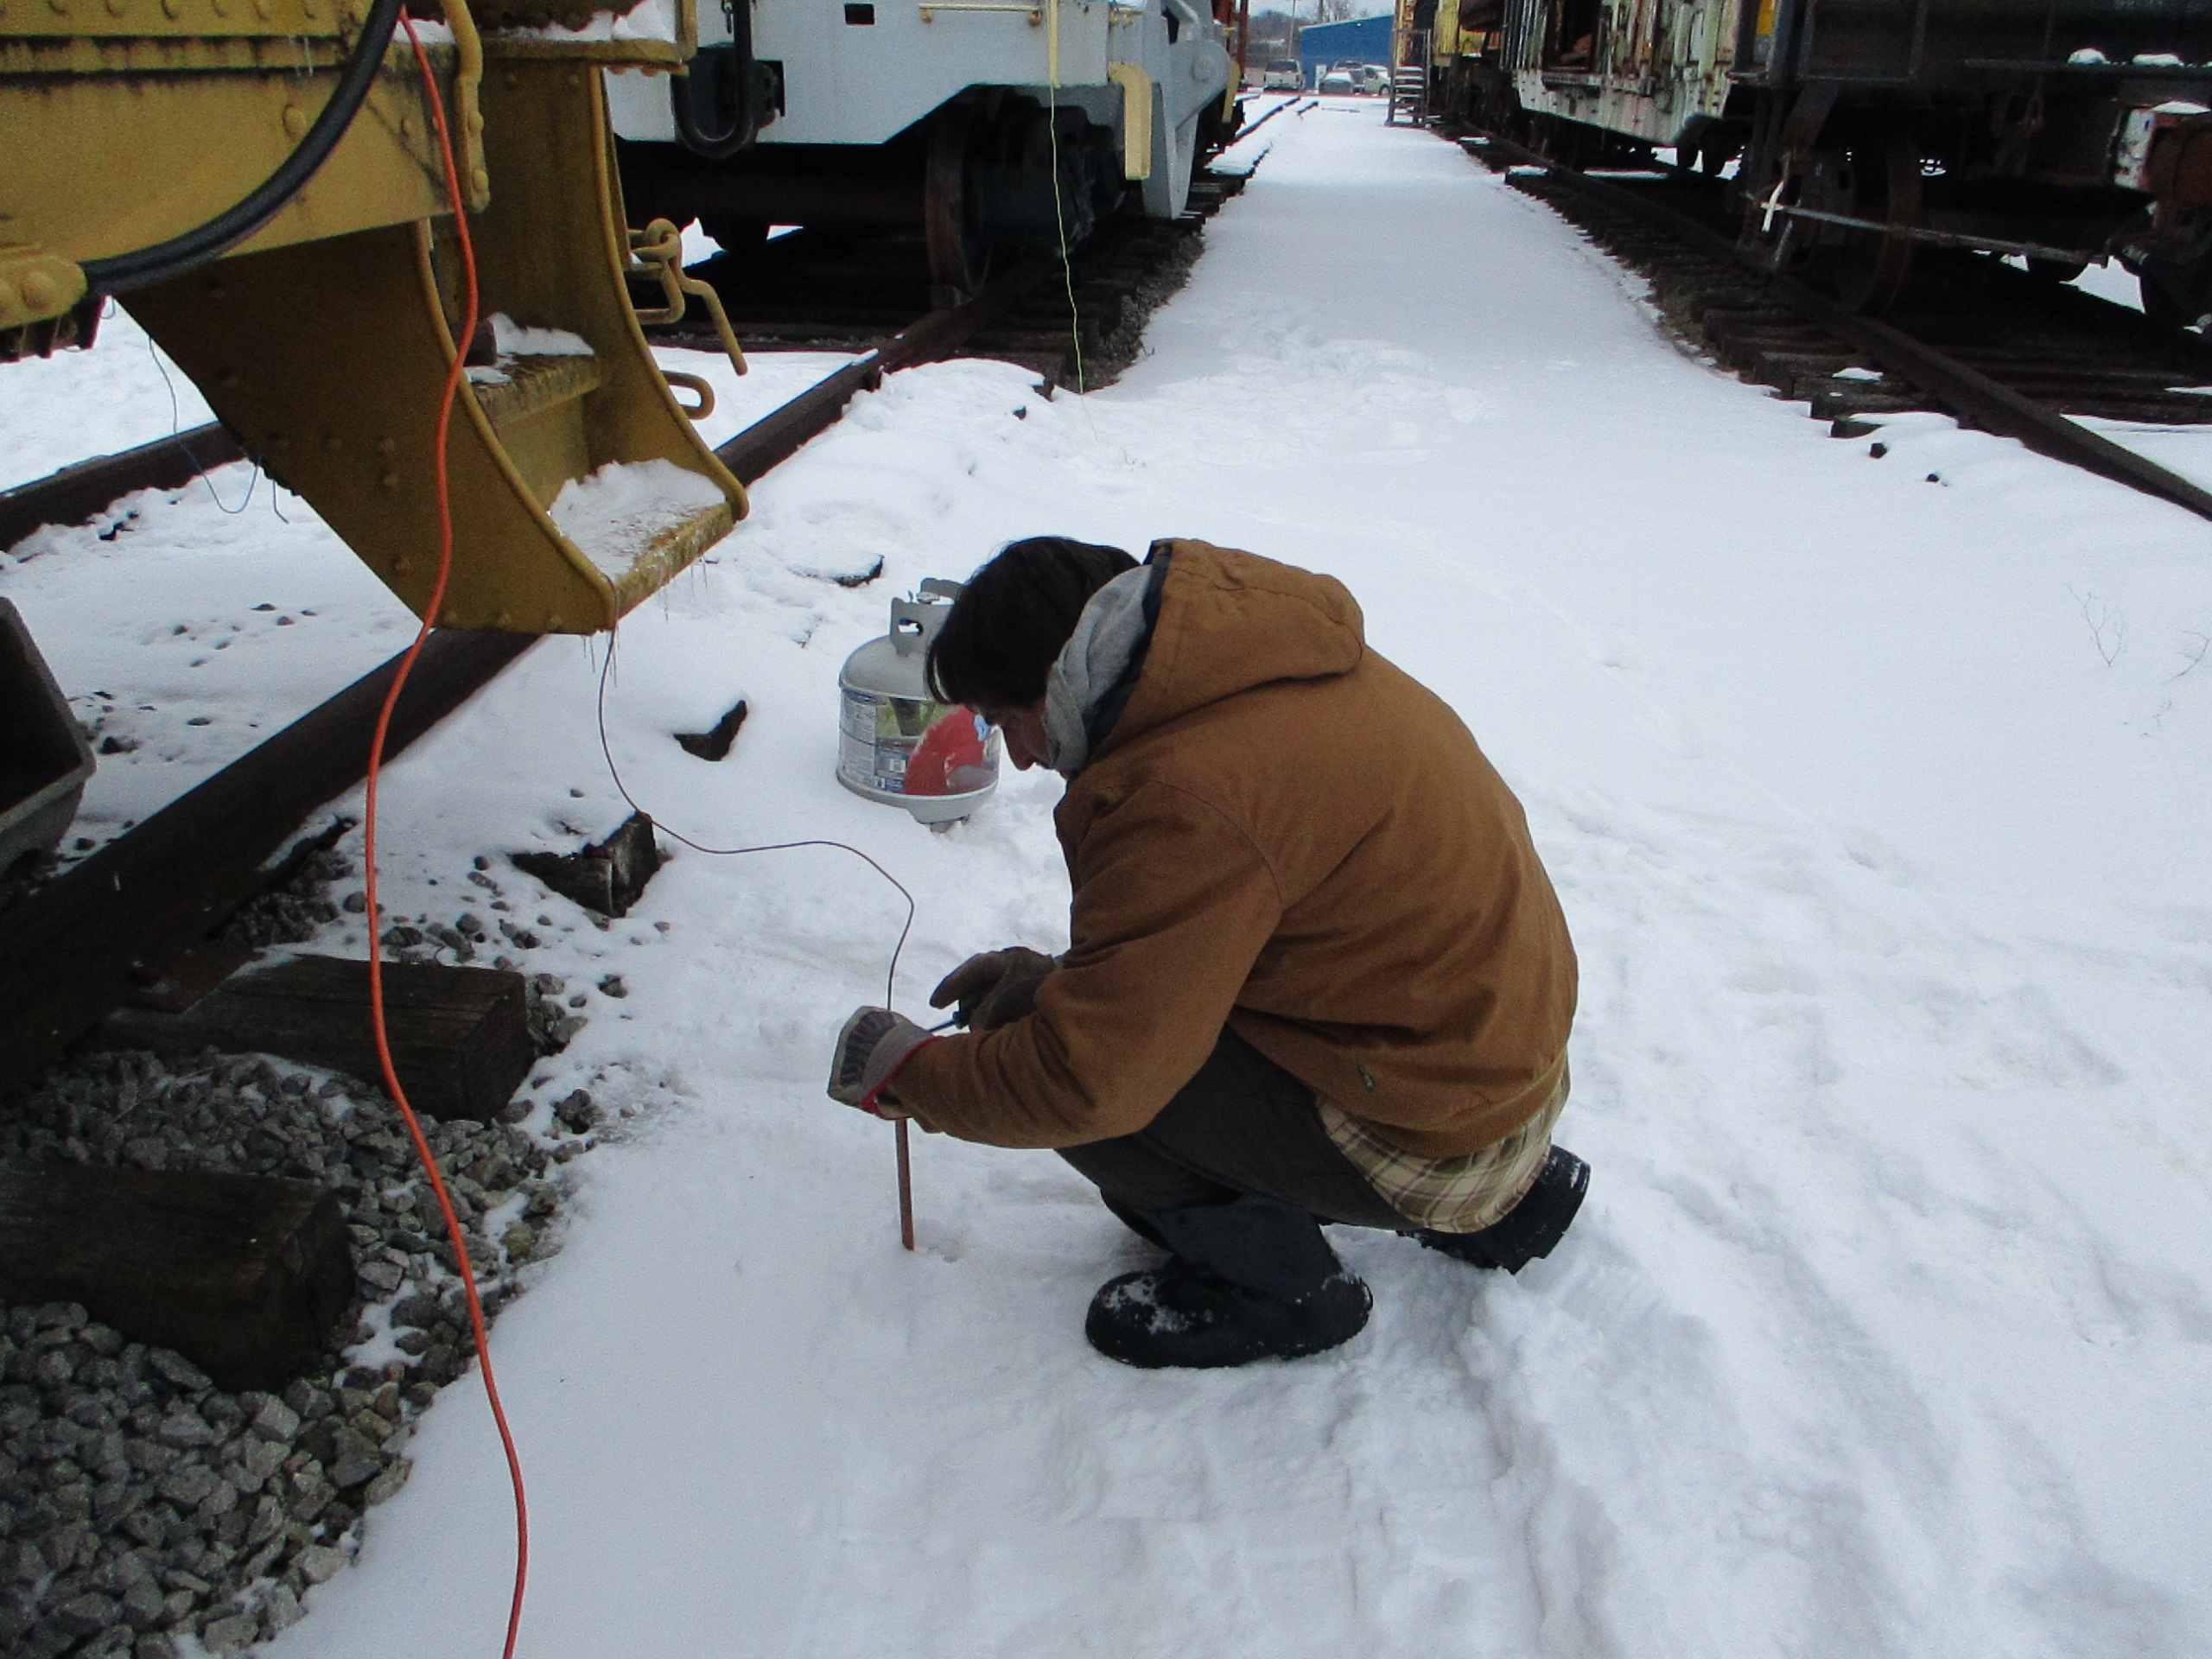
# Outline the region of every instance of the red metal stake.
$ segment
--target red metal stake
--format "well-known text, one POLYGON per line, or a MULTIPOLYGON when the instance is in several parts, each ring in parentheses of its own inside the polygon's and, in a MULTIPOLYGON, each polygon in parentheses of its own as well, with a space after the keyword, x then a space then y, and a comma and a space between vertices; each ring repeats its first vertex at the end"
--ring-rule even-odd
POLYGON ((908 1121, 901 1116, 895 1121, 898 1184, 901 1242, 906 1251, 915 1250, 915 1242, 909 1146, 908 1121))

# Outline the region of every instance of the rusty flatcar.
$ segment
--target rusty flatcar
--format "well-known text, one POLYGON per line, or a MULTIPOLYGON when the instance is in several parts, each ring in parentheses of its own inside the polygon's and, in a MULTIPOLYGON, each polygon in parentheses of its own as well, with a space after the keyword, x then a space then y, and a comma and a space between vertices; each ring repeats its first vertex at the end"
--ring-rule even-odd
POLYGON ((2094 261, 2117 260, 2139 276, 2146 311, 2173 322, 2191 323, 2212 310, 2212 0, 1400 0, 1398 61, 1425 72, 1424 114, 1506 132, 1572 162, 1640 163, 1667 149, 1679 163, 1727 176, 1746 241, 1866 310, 1893 301, 1916 253, 1936 246, 2024 257, 2037 271, 2063 278, 2094 261))

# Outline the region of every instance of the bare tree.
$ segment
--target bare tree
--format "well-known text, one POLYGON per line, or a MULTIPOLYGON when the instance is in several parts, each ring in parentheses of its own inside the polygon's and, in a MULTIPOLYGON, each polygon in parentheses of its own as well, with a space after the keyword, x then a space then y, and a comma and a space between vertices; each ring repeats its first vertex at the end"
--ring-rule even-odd
POLYGON ((1254 61, 1273 58, 1286 58, 1295 54, 1297 21, 1291 13, 1271 8, 1253 13, 1250 21, 1249 37, 1254 61))

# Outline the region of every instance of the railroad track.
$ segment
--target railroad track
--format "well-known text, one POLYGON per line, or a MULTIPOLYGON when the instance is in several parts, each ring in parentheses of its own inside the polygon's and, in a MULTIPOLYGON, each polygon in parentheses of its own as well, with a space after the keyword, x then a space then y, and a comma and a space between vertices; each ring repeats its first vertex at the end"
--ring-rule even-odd
POLYGON ((1316 98, 1303 98, 1293 93, 1269 107, 1241 127, 1231 143, 1239 143, 1251 136, 1271 119, 1289 109, 1302 113, 1318 106, 1319 100, 1316 98))
MULTIPOLYGON (((94 1409, 110 1424, 149 1396, 226 1426, 258 1409, 250 1442, 285 1459, 284 1530, 250 1550, 224 1527, 245 1516, 179 1516, 166 1546, 199 1549, 190 1596, 167 1581, 160 1619, 222 1649, 298 1615, 298 1595, 340 1559, 336 1542, 406 1477, 399 1448, 415 1416, 464 1369, 474 1344, 451 1284, 455 1257, 420 1213, 388 1201, 415 1178, 413 1154, 395 1134, 336 1128, 327 1101, 256 1058, 167 1065, 148 1052, 95 1057, 49 1071, 80 1036, 133 1001, 174 1014, 237 968, 247 948, 234 938, 262 893, 284 904, 289 878, 324 879, 315 860, 351 823, 299 832, 363 777, 376 713, 399 665, 395 657, 121 836, 0 907, 0 1127, 9 1130, 0 1174, 15 1381, 29 1378, 26 1320, 39 1324, 38 1351, 74 1331, 68 1354, 115 1352, 81 1306, 99 1300, 73 1281, 59 1291, 39 1274, 82 1266, 84 1237, 128 1236, 168 1269, 210 1233, 223 1247, 188 1265, 227 1295, 267 1258, 322 1294, 388 1307, 404 1360, 350 1363, 341 1334, 312 1332, 313 1358, 283 1355, 287 1405, 229 1394, 257 1378, 201 1376, 167 1347, 209 1335, 208 1295, 177 1295, 178 1274, 159 1281, 164 1319, 188 1302, 182 1325, 155 1332, 145 1310, 94 1311, 157 1350, 126 1397, 86 1371, 42 1394, 43 1416, 23 1433, 61 1436, 94 1409), (229 1249, 241 1219, 256 1256, 229 1249)), ((940 309, 878 310, 842 342, 861 355, 721 446, 717 456, 749 486, 837 421, 854 397, 895 370, 960 354, 1014 359, 1065 382, 1084 340, 1084 384, 1142 328, 1148 284, 1172 289, 1197 252, 1196 224, 1243 183, 1235 178, 1199 193, 1199 214, 1169 226, 1119 226, 1077 257, 1072 282, 1057 257, 1033 260, 997 276, 970 302, 940 309)), ((512 1272, 546 1249, 526 1220, 493 1236, 485 1215, 557 1213, 551 1167, 588 1148, 601 1110, 581 1088, 553 1106, 556 1127, 539 1135, 461 1113, 429 1127, 440 1162, 479 1210, 465 1249, 507 1264, 484 1300, 487 1317, 516 1292, 512 1272)), ((131 491, 186 486, 205 469, 244 458, 231 435, 212 424, 0 493, 0 548, 45 524, 93 518, 131 491)), ((397 754, 537 644, 538 635, 440 630, 431 635, 399 701, 385 753, 397 754)), ((81 1594, 92 1556, 64 1510, 19 1503, 25 1559, 51 1567, 38 1638, 120 1618, 81 1594)), ((262 1047, 232 1011, 215 1014, 202 1037, 229 1052, 262 1047)), ((0 1594, 0 1647, 8 1649, 37 1607, 25 1597, 0 1594)), ((217 1481, 223 1440, 181 1454, 187 1474, 217 1481)), ((448 1035, 453 1066, 468 1071, 482 1056, 448 1035)), ((504 1110, 512 1084, 461 1103, 504 1110)), ((359 1074, 359 1065, 284 1048, 293 1058, 359 1074)), ((94 1504, 104 1551, 114 1529, 94 1504)), ((105 1631, 82 1643, 107 1652, 105 1631)))
MULTIPOLYGON (((124 835, 0 910, 0 1095, 27 1084, 112 1010, 164 978, 192 976, 211 936, 271 880, 267 864, 315 810, 361 780, 376 710, 399 660, 395 657, 124 835)), ((854 397, 897 369, 963 354, 1018 361, 1058 382, 1096 385, 1136 339, 1158 290, 1177 285, 1197 252, 1198 226, 1243 185, 1242 175, 1207 175, 1193 187, 1194 213, 1170 224, 1134 222, 1110 227, 1063 266, 1057 256, 1038 257, 988 283, 976 299, 901 325, 890 305, 925 296, 893 253, 842 251, 848 269, 834 280, 819 257, 793 257, 793 282, 814 281, 811 315, 739 321, 747 344, 841 345, 862 355, 717 448, 718 457, 748 486, 836 422, 854 397)), ((212 423, 0 493, 0 547, 48 523, 82 521, 135 489, 181 486, 207 468, 242 457, 234 439, 212 423)), ((397 753, 462 703, 536 643, 537 636, 440 630, 432 636, 400 704, 388 753, 397 753)), ((694 344, 681 329, 653 331, 657 344, 694 344)))
MULTIPOLYGON (((1198 232, 1243 187, 1249 174, 1208 171, 1192 181, 1190 213, 1174 221, 1134 221, 1109 227, 1074 253, 1065 273, 1055 258, 1034 260, 992 283, 948 326, 907 325, 929 309, 927 260, 917 238, 812 236, 801 230, 767 245, 773 257, 742 270, 717 257, 690 268, 722 290, 735 332, 748 351, 828 350, 875 353, 868 366, 876 375, 936 356, 988 358, 1031 367, 1057 385, 1092 388, 1113 378, 1133 355, 1151 303, 1179 283, 1198 251, 1198 232)), ((245 458, 232 435, 213 422, 116 454, 97 457, 0 493, 0 549, 12 545, 43 524, 82 522, 123 496, 143 489, 183 486, 207 470, 245 458)), ((681 323, 647 329, 652 344, 721 351, 713 331, 681 323)), ((750 466, 758 443, 750 431, 723 447, 750 466)), ((1281 109, 1275 105, 1239 132, 1246 136, 1281 109)))
POLYGON ((1459 138, 1471 155, 1584 230, 1599 246, 1651 281, 1654 302, 1672 328, 1745 378, 1802 402, 1840 438, 1872 435, 1881 418, 1914 410, 1937 410, 2212 518, 2212 492, 2082 424, 2075 416, 2163 424, 2212 424, 2212 397, 2191 389, 2212 385, 2212 347, 2193 335, 2163 330, 2129 309, 1978 256, 1926 261, 1888 320, 1856 315, 1796 279, 1769 270, 1735 243, 1719 181, 1669 171, 1610 177, 1583 173, 1495 134, 1472 134, 1459 138))
MULTIPOLYGON (((268 863, 316 810, 362 779, 376 711, 398 664, 396 656, 99 850, 0 910, 0 1095, 27 1084, 106 1014, 151 984, 194 973, 194 960, 227 919, 269 884, 268 863)), ((950 355, 1058 266, 1033 261, 964 306, 925 315, 719 447, 717 455, 749 485, 837 420, 852 397, 894 370, 950 355)), ((387 753, 398 753, 538 642, 535 635, 442 630, 434 632, 400 702, 387 753)), ((53 522, 52 503, 76 510, 90 493, 187 482, 227 435, 208 427, 63 473, 0 498, 0 524, 53 522)))
MULTIPOLYGON (((1088 391, 1111 380, 1135 358, 1148 311, 1179 283, 1198 253, 1202 225, 1243 188, 1247 175, 1209 169, 1192 181, 1188 212, 1176 220, 1133 220, 1107 226, 1071 253, 1059 280, 1031 284, 963 342, 957 354, 1016 362, 1055 384, 1088 391)), ((775 238, 742 259, 723 254, 691 267, 690 273, 715 285, 747 351, 856 349, 880 336, 887 326, 927 307, 931 283, 925 245, 920 234, 862 234, 800 229, 775 238)), ((681 323, 647 331, 654 343, 718 349, 712 333, 681 323)))
MULTIPOLYGON (((208 1446, 177 1454, 207 1491, 226 1477, 226 1429, 257 1409, 289 1473, 222 1517, 140 1497, 72 1529, 58 1493, 92 1491, 73 1464, 44 1463, 10 1485, 17 1544, 46 1581, 0 1592, 0 1650, 111 1652, 124 1612, 86 1593, 92 1565, 148 1538, 188 1553, 197 1572, 137 1613, 227 1650, 297 1616, 298 1597, 362 1514, 404 1481, 404 1435, 474 1351, 450 1243, 422 1211, 384 1201, 416 1179, 414 1151, 391 1128, 340 1128, 329 1103, 263 1058, 182 1058, 175 1044, 279 1052, 365 1078, 375 1066, 303 1048, 299 1014, 360 1038, 362 981, 323 963, 307 970, 334 998, 320 1011, 295 1001, 270 1026, 216 988, 250 952, 229 937, 240 912, 296 868, 317 880, 312 852, 352 825, 340 817, 318 835, 296 832, 361 778, 396 658, 357 682, 129 832, 0 911, 0 1309, 6 1319, 11 1388, 9 1452, 69 1433, 91 1413, 111 1426, 148 1398, 201 1422, 208 1446), (122 1330, 154 1357, 123 1387, 69 1362, 33 1378, 22 1341, 36 1326, 73 1354, 113 1354, 122 1330), (215 1009, 188 1033, 135 1027, 109 1043, 167 1052, 66 1056, 73 1041, 134 1001, 168 1011, 215 1009), (348 1355, 364 1331, 346 1312, 380 1302, 406 1325, 400 1358, 372 1363, 348 1355), (247 1506, 278 1529, 245 1542, 247 1506), (239 1388, 283 1389, 289 1406, 234 1394, 239 1388)), ((537 1053, 517 973, 427 988, 474 998, 486 1019, 440 1013, 399 1044, 448 1179, 479 1209, 464 1249, 493 1275, 483 1306, 490 1317, 517 1291, 514 1271, 543 1250, 528 1221, 495 1234, 484 1214, 510 1198, 541 1225, 560 1208, 554 1167, 588 1147, 600 1110, 581 1088, 559 1103, 543 1135, 475 1117, 503 1111, 537 1053), (481 1069, 493 1087, 474 1099, 467 1082, 481 1069)), ((720 448, 723 461, 750 483, 836 420, 854 394, 895 368, 945 355, 1056 266, 1020 270, 969 305, 925 315, 720 448)), ((435 632, 401 696, 386 753, 398 753, 538 643, 533 634, 435 632)), ((215 454, 204 442, 73 469, 30 505, 99 512, 104 492, 185 481, 215 454)))

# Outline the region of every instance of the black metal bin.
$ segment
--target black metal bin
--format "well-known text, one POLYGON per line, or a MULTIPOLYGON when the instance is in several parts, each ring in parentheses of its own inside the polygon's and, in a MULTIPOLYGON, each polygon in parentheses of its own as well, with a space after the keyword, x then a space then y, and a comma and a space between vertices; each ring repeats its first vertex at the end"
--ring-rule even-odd
POLYGON ((0 598, 0 896, 3 896, 10 877, 53 848, 67 831, 94 764, 92 750, 14 604, 0 598))

